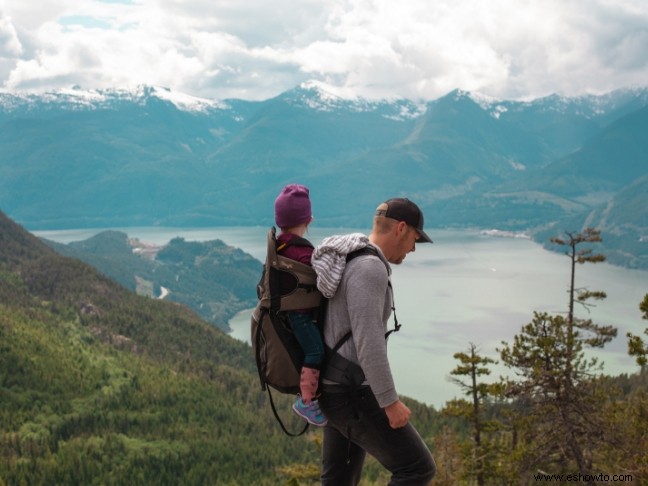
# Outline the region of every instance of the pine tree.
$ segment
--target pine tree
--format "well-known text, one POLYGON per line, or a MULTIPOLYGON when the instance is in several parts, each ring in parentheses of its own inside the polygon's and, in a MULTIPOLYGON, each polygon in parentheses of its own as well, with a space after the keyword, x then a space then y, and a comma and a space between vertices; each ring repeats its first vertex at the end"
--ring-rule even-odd
POLYGON ((532 427, 523 427, 520 439, 524 441, 528 452, 522 460, 522 469, 549 470, 562 473, 577 469, 583 475, 591 474, 593 465, 593 451, 602 438, 602 427, 599 409, 605 395, 594 373, 601 368, 595 358, 585 358, 584 347, 601 348, 617 335, 616 327, 597 325, 590 320, 575 317, 575 304, 579 303, 588 308, 590 299, 605 299, 605 292, 576 288, 576 264, 600 262, 606 260, 603 255, 593 253, 591 247, 580 248, 584 244, 601 242, 600 231, 589 228, 582 233, 566 233, 567 238, 553 238, 551 242, 568 248, 566 253, 570 260, 570 278, 567 316, 535 312, 532 322, 523 327, 521 333, 515 336, 512 346, 505 342, 500 352, 503 363, 514 370, 518 379, 508 383, 507 395, 528 405, 527 420, 519 420, 519 424, 532 423, 532 427))
MULTIPOLYGON (((643 370, 648 362, 648 343, 643 341, 640 336, 636 336, 629 332, 627 333, 628 343, 628 354, 636 357, 636 362, 643 370)), ((646 294, 639 306, 640 311, 643 313, 642 318, 644 319, 648 319, 648 294, 646 294)), ((644 334, 648 335, 648 328, 645 328, 644 334)))
POLYGON ((440 486, 453 486, 459 484, 463 471, 462 456, 456 433, 449 426, 444 426, 441 432, 435 436, 433 440, 434 446, 434 458, 439 467, 432 484, 440 486))
POLYGON ((478 355, 476 344, 469 343, 468 353, 455 353, 453 357, 461 362, 450 374, 468 378, 468 384, 458 378, 451 378, 452 382, 460 386, 464 394, 468 396, 471 400, 456 400, 448 403, 445 412, 454 415, 461 416, 469 420, 472 426, 471 468, 479 486, 486 485, 488 449, 483 442, 484 422, 483 414, 484 402, 493 391, 493 386, 479 381, 482 376, 490 375, 489 364, 494 364, 495 360, 478 355))

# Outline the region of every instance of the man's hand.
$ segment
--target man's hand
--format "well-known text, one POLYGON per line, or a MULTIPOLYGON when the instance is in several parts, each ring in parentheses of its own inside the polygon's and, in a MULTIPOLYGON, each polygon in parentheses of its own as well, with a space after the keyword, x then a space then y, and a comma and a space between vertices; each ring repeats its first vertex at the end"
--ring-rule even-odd
POLYGON ((411 410, 404 404, 399 400, 391 404, 384 408, 386 414, 389 420, 390 426, 395 429, 403 427, 408 423, 411 414, 411 410))

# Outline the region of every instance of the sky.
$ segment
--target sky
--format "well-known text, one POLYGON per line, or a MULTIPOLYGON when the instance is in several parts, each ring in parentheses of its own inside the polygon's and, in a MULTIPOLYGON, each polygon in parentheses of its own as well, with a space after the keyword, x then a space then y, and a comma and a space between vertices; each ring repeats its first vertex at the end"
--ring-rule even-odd
POLYGON ((79 86, 85 89, 126 88, 149 84, 208 99, 266 100, 308 81, 315 81, 332 94, 344 97, 435 99, 457 88, 501 99, 529 100, 556 93, 568 96, 605 93, 618 88, 648 86, 648 0, 179 0, 0 0, 0 91, 42 92, 79 86))

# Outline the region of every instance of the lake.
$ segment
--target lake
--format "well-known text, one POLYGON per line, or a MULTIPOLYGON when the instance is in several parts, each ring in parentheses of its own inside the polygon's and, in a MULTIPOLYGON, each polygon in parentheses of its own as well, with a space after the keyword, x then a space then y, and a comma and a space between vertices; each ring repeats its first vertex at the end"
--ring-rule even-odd
MULTIPOLYGON (((416 252, 409 254, 403 264, 393 267, 396 310, 402 330, 391 336, 389 346, 390 360, 399 393, 440 408, 448 400, 460 396, 460 388, 448 381, 449 373, 458 364, 452 354, 467 350, 470 342, 476 344, 483 355, 497 359, 502 340, 512 342, 515 334, 532 319, 534 310, 555 314, 567 312, 569 261, 567 256, 547 251, 529 239, 491 236, 468 230, 432 230, 427 231, 435 243, 417 245, 416 252)), ((633 373, 640 369, 627 353, 626 332, 642 335, 648 321, 642 320, 638 305, 648 291, 648 272, 621 268, 604 263, 579 265, 576 271, 576 287, 605 291, 609 296, 588 311, 578 306, 575 310, 576 317, 591 318, 595 323, 616 325, 619 337, 594 354, 603 362, 606 374, 633 373)), ((241 248, 259 260, 264 261, 267 228, 114 228, 146 242, 163 244, 178 236, 190 241, 204 241, 219 239, 230 245, 241 248)), ((87 239, 101 230, 32 231, 38 236, 65 243, 87 239)), ((249 312, 242 312, 231 321, 232 337, 249 342, 249 312)), ((358 231, 367 233, 368 229, 312 228, 308 237, 316 245, 326 236, 358 231)), ((506 369, 495 365, 491 376, 494 381, 506 369)))

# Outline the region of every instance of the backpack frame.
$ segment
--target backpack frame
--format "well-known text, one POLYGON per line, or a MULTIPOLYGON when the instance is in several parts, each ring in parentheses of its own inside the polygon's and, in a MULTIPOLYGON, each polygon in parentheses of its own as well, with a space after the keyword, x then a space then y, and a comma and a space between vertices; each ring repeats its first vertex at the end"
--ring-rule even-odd
MULTIPOLYGON (((312 308, 323 308, 324 299, 316 286, 316 273, 312 267, 281 255, 277 248, 276 230, 273 226, 268 232, 266 260, 261 278, 257 286, 258 303, 251 317, 251 340, 262 390, 267 390, 273 413, 285 433, 292 436, 303 434, 308 427, 308 422, 300 433, 292 433, 287 430, 277 412, 270 389, 272 388, 282 393, 295 395, 300 392, 299 381, 304 354, 292 331, 286 312, 293 310, 312 308), (291 281, 290 289, 286 293, 282 293, 282 286, 291 281)), ((308 241, 302 238, 294 238, 285 245, 312 246, 308 241)), ((318 317, 318 326, 324 321, 318 317)))

